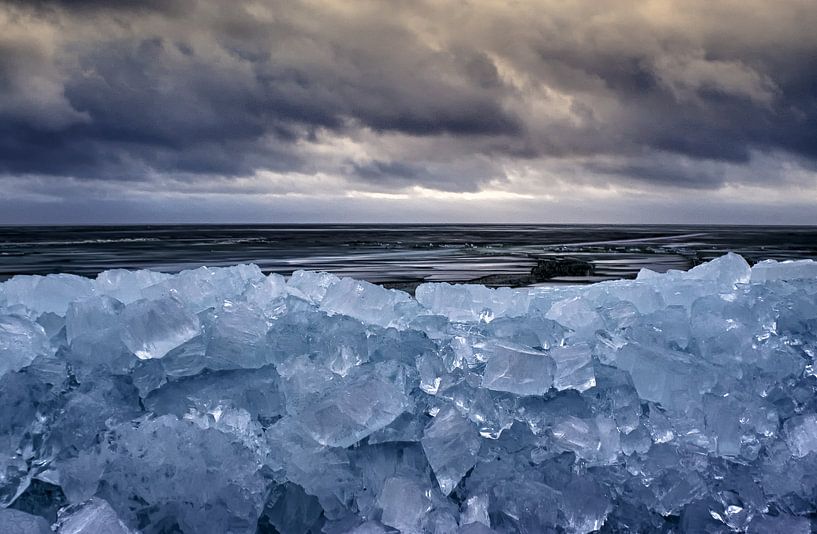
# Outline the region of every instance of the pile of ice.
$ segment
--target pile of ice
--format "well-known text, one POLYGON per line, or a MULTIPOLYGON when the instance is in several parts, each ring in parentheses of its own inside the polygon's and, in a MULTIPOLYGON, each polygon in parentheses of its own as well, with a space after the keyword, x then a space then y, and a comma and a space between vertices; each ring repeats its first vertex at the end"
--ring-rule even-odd
POLYGON ((751 268, 741 257, 731 254, 685 272, 641 272, 636 280, 557 288, 495 289, 468 285, 424 284, 415 295, 323 273, 298 272, 289 278, 263 275, 256 266, 191 270, 173 276, 147 271, 107 271, 93 280, 70 275, 18 276, 0 286, 0 532, 73 534, 126 533, 487 532, 809 532, 817 510, 817 262, 763 262, 751 268))

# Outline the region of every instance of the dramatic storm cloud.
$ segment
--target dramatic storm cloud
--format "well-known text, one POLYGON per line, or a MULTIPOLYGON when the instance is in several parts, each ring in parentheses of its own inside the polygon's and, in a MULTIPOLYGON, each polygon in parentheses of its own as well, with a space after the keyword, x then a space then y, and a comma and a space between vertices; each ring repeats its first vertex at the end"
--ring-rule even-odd
POLYGON ((299 1, 167 0, 163 1, 21 0, 0 2, 0 175, 2 222, 138 221, 433 220, 817 222, 817 8, 811 0, 553 2, 549 1, 299 1))

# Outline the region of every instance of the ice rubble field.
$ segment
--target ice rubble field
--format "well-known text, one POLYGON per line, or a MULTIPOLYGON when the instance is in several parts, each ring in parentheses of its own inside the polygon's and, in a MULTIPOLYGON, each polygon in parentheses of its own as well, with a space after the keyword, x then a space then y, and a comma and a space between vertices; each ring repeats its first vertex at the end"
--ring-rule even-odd
POLYGON ((264 276, 256 266, 192 270, 172 276, 148 271, 107 271, 93 280, 70 275, 18 276, 0 286, 0 533, 196 533, 569 532, 809 532, 817 511, 817 263, 806 261, 750 265, 732 253, 686 272, 641 272, 637 280, 558 288, 490 289, 481 286, 424 284, 412 296, 360 281, 311 272, 264 276))

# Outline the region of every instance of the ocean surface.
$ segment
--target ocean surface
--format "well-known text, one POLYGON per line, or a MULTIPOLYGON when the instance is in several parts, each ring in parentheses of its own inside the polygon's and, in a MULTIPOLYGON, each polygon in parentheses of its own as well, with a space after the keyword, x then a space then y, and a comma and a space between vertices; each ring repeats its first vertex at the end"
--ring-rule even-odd
POLYGON ((320 270, 408 289, 423 281, 474 282, 490 285, 524 285, 531 282, 527 277, 538 260, 567 257, 591 263, 595 269, 590 275, 556 277, 545 283, 585 283, 618 278, 633 278, 642 267, 658 271, 687 268, 732 250, 752 262, 764 259, 817 258, 817 227, 598 225, 234 225, 173 226, 0 227, 0 281, 17 274, 71 273, 92 276, 101 271, 114 268, 149 269, 172 272, 203 266, 223 266, 241 263, 255 263, 264 271, 287 275, 298 269, 320 270))

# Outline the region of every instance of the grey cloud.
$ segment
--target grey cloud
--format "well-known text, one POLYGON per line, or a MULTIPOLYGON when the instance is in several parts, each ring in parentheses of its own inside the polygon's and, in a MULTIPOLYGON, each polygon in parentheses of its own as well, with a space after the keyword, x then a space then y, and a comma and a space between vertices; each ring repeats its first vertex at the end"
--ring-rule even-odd
POLYGON ((353 183, 362 183, 371 188, 380 189, 399 189, 417 186, 451 192, 475 192, 491 180, 498 181, 499 169, 492 165, 487 165, 476 162, 453 161, 444 163, 434 162, 413 163, 397 161, 385 161, 377 159, 363 163, 350 162, 351 172, 347 173, 353 179, 353 183))
POLYGON ((451 191, 472 191, 503 177, 502 161, 532 162, 546 158, 590 158, 585 170, 603 180, 633 180, 649 187, 714 188, 726 182, 714 162, 752 165, 752 153, 785 152, 808 166, 817 160, 817 38, 807 29, 817 24, 817 12, 798 0, 769 4, 762 2, 689 3, 687 12, 670 15, 637 2, 600 7, 595 3, 520 2, 504 4, 408 2, 230 2, 223 0, 124 1, 80 0, 0 1, 0 172, 9 175, 47 175, 106 180, 137 180, 161 174, 186 177, 245 176, 261 170, 346 173, 350 180, 392 190, 417 185, 451 191), (308 148, 328 136, 362 138, 393 135, 430 141, 423 154, 395 149, 353 163, 324 160, 308 148), (689 163, 680 167, 665 156, 672 153, 689 163))
POLYGON ((365 164, 353 164, 356 175, 364 179, 377 181, 394 179, 411 183, 415 182, 424 175, 427 174, 425 170, 414 165, 398 162, 373 161, 365 164))
POLYGON ((722 165, 704 164, 690 164, 680 161, 679 158, 654 157, 646 160, 629 160, 622 162, 591 162, 586 166, 587 170, 602 175, 611 175, 639 182, 694 189, 720 188, 726 182, 727 174, 722 165))
POLYGON ((153 11, 167 13, 179 13, 184 6, 184 0, 118 0, 114 1, 106 0, 3 0, 5 4, 37 10, 41 13, 57 10, 64 9, 80 12, 111 11, 109 12, 136 11, 144 12, 153 11))

